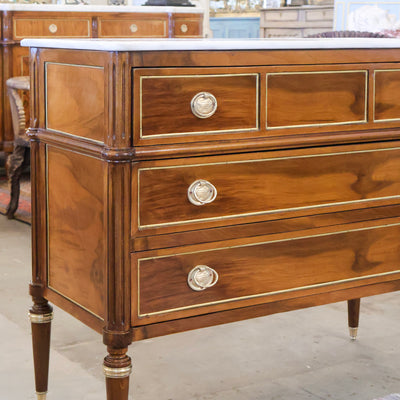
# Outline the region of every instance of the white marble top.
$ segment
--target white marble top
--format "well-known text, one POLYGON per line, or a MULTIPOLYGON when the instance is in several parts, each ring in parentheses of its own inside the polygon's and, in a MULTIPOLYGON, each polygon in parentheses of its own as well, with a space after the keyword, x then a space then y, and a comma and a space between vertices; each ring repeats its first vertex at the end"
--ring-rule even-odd
POLYGON ((180 7, 158 6, 128 6, 120 5, 122 6, 114 5, 82 5, 84 4, 75 5, 39 4, 16 4, 0 3, 0 10, 5 11, 42 11, 65 12, 120 12, 153 13, 202 13, 204 9, 197 7, 180 7))
POLYGON ((60 48, 69 49, 97 50, 110 51, 153 51, 176 50, 269 50, 292 49, 355 49, 378 48, 400 48, 400 39, 386 38, 312 38, 305 39, 296 38, 289 39, 244 39, 240 40, 228 39, 26 39, 22 40, 21 45, 28 47, 60 48))

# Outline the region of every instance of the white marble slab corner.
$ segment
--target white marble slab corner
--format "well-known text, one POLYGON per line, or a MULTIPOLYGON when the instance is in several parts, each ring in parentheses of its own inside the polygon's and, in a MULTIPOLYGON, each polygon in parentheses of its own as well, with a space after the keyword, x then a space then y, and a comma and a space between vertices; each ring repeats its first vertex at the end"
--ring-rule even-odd
POLYGON ((140 51, 201 50, 205 51, 222 50, 276 50, 303 49, 307 50, 318 49, 357 49, 390 48, 400 48, 400 39, 394 38, 312 38, 305 39, 300 38, 292 38, 288 39, 244 39, 240 40, 232 39, 26 39, 22 40, 21 45, 26 47, 75 49, 107 51, 140 51))
POLYGON ((41 4, 32 4, 0 3, 0 10, 5 11, 26 11, 71 12, 115 12, 138 13, 203 13, 203 9, 199 7, 180 7, 158 6, 146 6, 102 5, 85 5, 81 4, 77 5, 41 4))

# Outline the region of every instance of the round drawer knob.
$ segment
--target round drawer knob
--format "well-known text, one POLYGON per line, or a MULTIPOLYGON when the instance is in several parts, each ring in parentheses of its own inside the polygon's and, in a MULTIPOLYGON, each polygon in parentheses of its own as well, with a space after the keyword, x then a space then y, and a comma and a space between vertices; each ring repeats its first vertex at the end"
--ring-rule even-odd
POLYGON ((138 30, 138 28, 136 24, 131 24, 130 26, 130 30, 132 33, 136 33, 138 30))
POLYGON ((191 108, 192 112, 196 117, 204 119, 212 116, 216 112, 217 108, 217 101, 215 97, 211 93, 207 92, 200 92, 193 97, 191 101, 191 108))
POLYGON ((217 283, 218 279, 218 273, 213 269, 205 265, 198 265, 192 269, 189 273, 188 278, 188 284, 191 289, 195 291, 200 291, 204 290, 213 286, 217 283))
POLYGON ((182 24, 180 27, 180 29, 182 33, 186 33, 188 30, 188 26, 186 24, 182 24))
POLYGON ((49 27, 49 28, 50 33, 54 33, 53 34, 57 32, 58 28, 56 24, 51 24, 49 27))
POLYGON ((210 203, 214 201, 217 195, 217 190, 214 185, 209 182, 205 180, 199 179, 201 180, 197 180, 190 185, 188 189, 188 198, 191 203, 197 206, 201 206, 210 203))

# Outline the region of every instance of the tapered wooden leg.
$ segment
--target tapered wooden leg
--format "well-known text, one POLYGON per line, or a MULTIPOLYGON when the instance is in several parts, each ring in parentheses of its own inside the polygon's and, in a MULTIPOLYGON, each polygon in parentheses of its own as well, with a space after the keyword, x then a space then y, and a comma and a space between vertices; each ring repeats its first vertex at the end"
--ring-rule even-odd
POLYGON ((360 303, 360 299, 351 299, 353 300, 348 300, 348 323, 350 335, 351 340, 356 340, 359 325, 360 303))
POLYGON ((132 368, 130 357, 126 355, 127 348, 121 349, 113 349, 108 347, 109 356, 105 357, 103 367, 106 379, 107 400, 128 400, 129 392, 129 378, 132 368))
POLYGON ((35 383, 37 398, 39 400, 45 400, 48 388, 49 355, 50 349, 50 344, 51 322, 53 315, 52 308, 44 298, 34 298, 34 305, 30 311, 30 316, 32 331, 33 354, 35 374, 35 383))

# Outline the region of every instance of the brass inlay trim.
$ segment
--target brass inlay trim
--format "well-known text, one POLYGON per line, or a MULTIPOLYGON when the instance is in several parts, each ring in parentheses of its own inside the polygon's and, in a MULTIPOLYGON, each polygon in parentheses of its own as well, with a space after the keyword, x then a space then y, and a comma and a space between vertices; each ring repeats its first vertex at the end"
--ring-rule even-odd
POLYGON ((266 73, 266 130, 273 130, 291 128, 313 127, 334 126, 338 126, 359 123, 367 123, 368 121, 367 117, 368 103, 368 70, 339 70, 335 71, 313 71, 297 72, 299 71, 288 72, 266 73), (344 73, 364 73, 365 77, 365 81, 364 83, 365 87, 364 92, 365 99, 364 104, 364 119, 349 121, 326 123, 311 123, 305 124, 285 125, 268 127, 268 77, 276 75, 299 75, 322 74, 342 74, 344 73))
POLYGON ((309 289, 325 287, 343 283, 352 282, 378 277, 394 275, 400 273, 400 270, 386 272, 339 280, 314 284, 258 294, 238 297, 186 306, 149 313, 140 313, 141 306, 140 295, 141 291, 140 286, 140 273, 141 261, 152 260, 178 256, 195 254, 240 248, 251 247, 266 244, 270 244, 294 241, 297 240, 314 238, 356 232, 400 226, 400 222, 396 223, 371 227, 367 227, 328 233, 304 236, 299 237, 253 243, 242 245, 230 246, 213 249, 201 250, 190 252, 179 253, 161 256, 143 258, 139 258, 137 266, 138 282, 137 300, 138 302, 138 317, 144 317, 163 314, 177 311, 186 310, 232 302, 270 296, 279 294, 288 293, 309 289))
POLYGON ((216 133, 223 133, 244 132, 255 131, 259 130, 259 73, 240 73, 236 74, 222 73, 220 74, 206 74, 202 75, 200 74, 178 75, 160 76, 156 75, 152 76, 140 76, 140 85, 139 106, 140 110, 139 115, 140 128, 139 129, 140 139, 147 139, 169 137, 175 137, 180 136, 205 134, 216 133), (238 128, 233 129, 211 130, 193 131, 176 133, 154 134, 143 135, 143 103, 142 105, 143 92, 142 87, 144 79, 158 79, 181 78, 193 78, 224 77, 230 77, 233 76, 255 76, 256 78, 255 90, 256 102, 256 113, 255 127, 242 129, 238 128))
POLYGON ((400 69, 379 69, 381 70, 376 70, 374 71, 373 88, 373 122, 389 122, 400 121, 400 116, 397 118, 377 119, 375 118, 376 106, 376 77, 375 75, 380 72, 400 72, 400 69))
POLYGON ((54 315, 53 312, 45 314, 36 314, 32 312, 29 312, 29 318, 32 324, 33 323, 39 324, 50 323, 53 319, 54 315))
MULTIPOLYGON (((128 21, 135 24, 142 22, 155 22, 159 23, 162 22, 163 28, 163 33, 159 35, 150 34, 148 35, 143 35, 139 33, 140 25, 138 28, 137 34, 131 34, 134 32, 130 31, 125 35, 122 35, 122 37, 127 36, 127 37, 154 38, 162 38, 167 36, 167 26, 165 20, 159 20, 155 19, 151 20, 143 20, 133 19, 128 21)), ((99 37, 108 38, 121 37, 121 35, 104 35, 102 32, 102 22, 110 22, 112 21, 119 24, 128 20, 111 19, 107 19, 101 20, 100 18, 98 27, 99 37)))
MULTIPOLYGON (((50 235, 49 226, 49 190, 48 167, 48 146, 46 143, 45 150, 45 170, 46 180, 45 184, 46 190, 46 232, 47 236, 46 241, 46 263, 47 261, 46 270, 46 284, 48 288, 62 297, 104 322, 104 318, 101 317, 81 304, 62 293, 50 285, 49 276, 50 249, 49 239, 50 235)), ((102 161, 99 158, 76 151, 70 150, 70 152, 78 154, 84 156, 96 159, 102 161)), ((65 151, 63 148, 55 145, 52 145, 49 147, 65 151)))
MULTIPOLYGON (((222 220, 233 218, 265 215, 275 213, 323 208, 333 206, 368 203, 369 202, 393 199, 400 199, 400 194, 395 196, 378 197, 367 199, 352 200, 340 202, 326 203, 313 205, 279 209, 259 211, 227 215, 221 215, 216 217, 200 218, 187 220, 183 220, 158 224, 149 224, 141 225, 140 208, 139 206, 137 217, 139 229, 153 228, 158 227, 166 227, 186 224, 194 222, 200 222, 222 220)), ((138 204, 141 204, 140 200, 141 196, 140 192, 141 172, 148 170, 161 170, 166 169, 189 168, 204 166, 219 165, 224 165, 246 163, 266 162, 293 159, 338 156, 342 155, 364 153, 400 150, 400 147, 396 147, 392 148, 375 149, 333 153, 317 154, 272 158, 251 160, 228 161, 224 162, 190 164, 186 165, 138 168, 138 204)))
POLYGON ((90 38, 91 36, 90 32, 91 19, 81 18, 66 19, 54 18, 55 19, 49 18, 15 18, 13 21, 13 35, 15 39, 32 38, 36 37, 39 38, 90 38), (28 36, 24 35, 20 36, 17 35, 17 25, 16 27, 18 21, 47 21, 50 23, 65 22, 67 25, 75 21, 80 21, 87 22, 87 35, 32 35, 28 36))
POLYGON ((85 65, 77 64, 71 64, 55 62, 44 62, 45 74, 44 84, 45 94, 45 129, 51 132, 60 133, 64 135, 68 136, 72 138, 81 138, 89 142, 97 144, 104 144, 104 140, 102 141, 85 137, 86 136, 81 136, 59 130, 53 129, 48 127, 48 95, 47 97, 48 89, 48 85, 47 81, 48 75, 48 70, 47 72, 48 65, 59 65, 71 67, 81 67, 86 68, 99 69, 104 71, 104 67, 98 66, 85 65))

